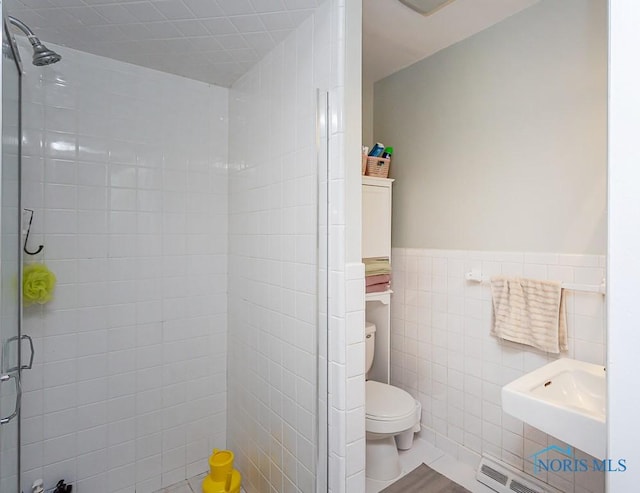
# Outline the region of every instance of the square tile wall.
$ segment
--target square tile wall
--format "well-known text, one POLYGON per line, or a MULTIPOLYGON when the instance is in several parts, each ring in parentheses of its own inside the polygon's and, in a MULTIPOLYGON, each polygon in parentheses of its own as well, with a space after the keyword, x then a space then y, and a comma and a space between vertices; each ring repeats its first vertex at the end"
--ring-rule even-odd
POLYGON ((328 1, 234 85, 230 92, 229 249, 229 410, 227 430, 228 446, 236 453, 236 465, 243 474, 243 485, 247 492, 312 492, 316 481, 316 449, 318 442, 316 396, 323 377, 317 367, 318 340, 326 341, 326 334, 318 333, 319 322, 318 297, 322 279, 318 279, 318 225, 326 236, 327 224, 318 222, 318 152, 316 138, 317 88, 328 91, 331 74, 331 19, 335 3, 328 1))
POLYGON ((365 488, 366 435, 365 424, 365 370, 363 357, 365 353, 365 339, 364 335, 365 311, 364 291, 365 287, 365 272, 363 263, 346 264, 345 274, 346 284, 345 302, 346 307, 344 335, 337 338, 340 345, 347 349, 343 359, 344 371, 342 378, 346 383, 343 406, 346 412, 346 420, 344 444, 346 484, 346 492, 358 491, 364 492, 365 488))
MULTIPOLYGON (((531 454, 547 445, 563 443, 504 413, 501 408, 500 391, 503 385, 559 357, 570 357, 597 364, 605 364, 605 297, 598 293, 567 291, 566 300, 569 350, 559 356, 498 339, 490 335, 492 311, 490 285, 465 281, 465 273, 477 268, 485 277, 499 274, 598 285, 605 276, 606 257, 601 255, 575 255, 508 252, 483 252, 394 248, 393 253, 392 339, 391 343, 392 383, 405 389, 422 403, 422 433, 439 447, 459 459, 476 465, 482 453, 488 453, 534 476, 531 454)), ((567 473, 559 474, 550 473, 540 478, 564 492, 604 492, 604 478, 602 474, 567 473)))
POLYGON ((364 266, 361 262, 361 176, 360 172, 361 124, 361 96, 362 0, 335 0, 332 18, 332 88, 330 94, 330 142, 329 186, 330 190, 329 239, 330 250, 329 259, 330 274, 329 365, 329 493, 360 492, 365 491, 365 444, 364 345, 364 321, 365 315, 364 288, 364 266))
MULTIPOLYGON (((46 246, 42 254, 24 260, 45 262, 59 279, 53 302, 25 309, 24 331, 35 339, 36 355, 34 369, 24 372, 22 454, 23 484, 27 487, 38 477, 50 488, 60 477, 75 484, 74 491, 109 492, 123 491, 152 492, 206 470, 211 448, 226 446, 227 176, 228 90, 56 46, 63 58, 60 64, 39 68, 25 62, 23 106, 23 203, 35 211, 30 244, 46 246)), ((31 48, 21 42, 23 54, 31 48)))

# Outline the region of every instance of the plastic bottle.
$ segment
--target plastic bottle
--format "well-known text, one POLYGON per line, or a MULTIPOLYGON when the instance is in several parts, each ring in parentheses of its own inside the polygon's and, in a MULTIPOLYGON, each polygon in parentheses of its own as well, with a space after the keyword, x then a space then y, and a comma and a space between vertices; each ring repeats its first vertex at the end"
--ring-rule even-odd
POLYGON ((373 147, 369 153, 370 158, 371 157, 377 157, 381 156, 381 155, 384 150, 384 144, 380 143, 376 143, 373 147))
POLYGON ((389 159, 393 153, 393 147, 386 147, 383 152, 381 156, 383 158, 389 159))
POLYGON ((203 493, 240 493, 241 483, 241 476, 239 472, 233 468, 234 455, 232 451, 214 449, 213 453, 209 459, 210 473, 203 479, 202 486, 203 493))

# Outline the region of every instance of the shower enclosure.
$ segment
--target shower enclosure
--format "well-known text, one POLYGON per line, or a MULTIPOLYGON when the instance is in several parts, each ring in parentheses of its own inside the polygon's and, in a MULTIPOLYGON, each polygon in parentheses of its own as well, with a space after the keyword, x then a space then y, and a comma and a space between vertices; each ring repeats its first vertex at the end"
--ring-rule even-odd
POLYGON ((339 5, 326 1, 282 45, 228 89, 56 46, 65 59, 51 68, 38 65, 59 60, 19 21, 8 27, 26 33, 17 40, 26 62, 21 68, 6 24, 3 35, 2 122, 2 342, 1 417, 9 417, 20 402, 19 369, 29 361, 29 341, 20 339, 20 323, 37 347, 34 368, 22 380, 22 444, 17 416, 0 427, 0 492, 27 491, 40 477, 48 489, 61 479, 74 484, 74 491, 135 491, 152 493, 204 472, 213 447, 233 449, 246 492, 267 491, 321 492, 328 490, 328 323, 340 315, 340 304, 329 305, 329 232, 332 225, 328 208, 331 120, 328 90, 332 89, 330 46, 339 5), (20 309, 21 218, 23 208, 35 210, 30 245, 45 248, 23 260, 47 264, 59 279, 52 302, 20 309), (27 63, 28 40, 34 50, 34 63, 27 63), (20 184, 20 156, 25 170, 20 184))
MULTIPOLYGON (((281 44, 228 89, 59 46, 64 61, 50 68, 38 65, 59 59, 39 42, 28 27, 5 16, 3 42, 1 275, 3 364, 0 388, 0 418, 11 416, 22 399, 22 438, 17 416, 0 427, 0 492, 29 491, 34 481, 42 478, 47 489, 63 478, 76 491, 134 491, 152 493, 205 472, 212 448, 232 448, 246 492, 268 491, 322 492, 328 490, 328 457, 332 455, 332 491, 343 491, 348 475, 356 478, 358 470, 348 467, 341 436, 329 433, 328 408, 333 428, 346 430, 344 359, 334 364, 333 383, 327 372, 336 357, 328 351, 331 325, 344 324, 347 305, 341 301, 344 275, 344 220, 338 206, 328 207, 329 196, 342 205, 342 129, 341 70, 336 69, 342 44, 332 43, 344 4, 334 1, 321 2, 316 10, 281 44), (23 261, 47 264, 58 277, 52 302, 20 309, 20 271, 23 261), (30 362, 29 341, 21 339, 20 323, 37 348, 33 367, 19 384, 19 368, 30 362), (32 235, 22 259, 25 219, 23 209, 34 209, 32 235), (9 28, 26 33, 17 40, 25 61, 21 68, 9 28)), ((360 445, 357 429, 348 435, 360 445)))

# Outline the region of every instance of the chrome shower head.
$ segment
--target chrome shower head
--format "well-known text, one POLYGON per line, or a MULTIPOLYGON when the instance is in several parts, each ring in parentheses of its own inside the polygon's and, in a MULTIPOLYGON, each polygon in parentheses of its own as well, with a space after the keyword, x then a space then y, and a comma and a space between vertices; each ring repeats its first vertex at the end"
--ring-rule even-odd
POLYGON ((34 52, 32 62, 36 66, 43 66, 52 64, 57 62, 61 60, 61 55, 49 49, 44 45, 36 38, 37 44, 32 44, 34 52))
POLYGON ((32 62, 36 66, 43 66, 55 63, 61 60, 61 55, 47 48, 35 35, 28 26, 18 19, 9 15, 8 17, 9 22, 17 27, 28 36, 27 37, 32 46, 34 52, 32 62))

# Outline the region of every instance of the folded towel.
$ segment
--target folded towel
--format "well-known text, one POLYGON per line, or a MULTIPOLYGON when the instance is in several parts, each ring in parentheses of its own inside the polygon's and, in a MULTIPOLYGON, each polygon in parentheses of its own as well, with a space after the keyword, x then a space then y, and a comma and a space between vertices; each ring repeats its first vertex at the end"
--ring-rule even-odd
POLYGON ((568 350, 566 318, 564 300, 564 293, 559 282, 506 277, 498 276, 491 278, 491 287, 493 302, 493 325, 491 334, 503 339, 532 346, 547 352, 557 353, 568 350))
POLYGON ((390 274, 383 274, 379 275, 373 275, 367 276, 365 277, 367 286, 378 284, 388 284, 391 282, 391 278, 390 274))
POLYGON ((365 265, 365 276, 375 275, 390 274, 391 270, 389 259, 385 257, 380 258, 364 258, 363 262, 365 265))
POLYGON ((377 284, 371 285, 366 286, 366 293, 373 293, 382 292, 386 291, 390 289, 390 284, 386 283, 381 283, 377 284))

